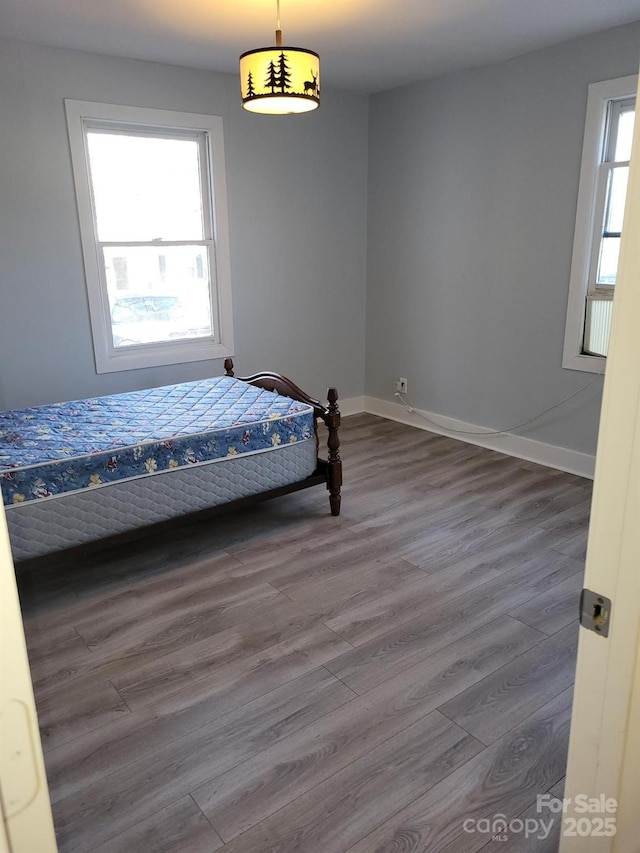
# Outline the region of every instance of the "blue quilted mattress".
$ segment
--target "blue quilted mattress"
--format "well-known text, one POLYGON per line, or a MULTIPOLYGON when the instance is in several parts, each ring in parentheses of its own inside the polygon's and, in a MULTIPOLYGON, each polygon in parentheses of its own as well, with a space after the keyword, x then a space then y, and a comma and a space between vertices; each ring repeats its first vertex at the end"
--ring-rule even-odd
POLYGON ((4 412, 0 412, 0 479, 4 505, 10 506, 51 498, 61 494, 102 487, 111 483, 206 463, 235 456, 272 451, 281 446, 314 438, 314 417, 312 407, 229 377, 215 378, 129 393, 4 412))

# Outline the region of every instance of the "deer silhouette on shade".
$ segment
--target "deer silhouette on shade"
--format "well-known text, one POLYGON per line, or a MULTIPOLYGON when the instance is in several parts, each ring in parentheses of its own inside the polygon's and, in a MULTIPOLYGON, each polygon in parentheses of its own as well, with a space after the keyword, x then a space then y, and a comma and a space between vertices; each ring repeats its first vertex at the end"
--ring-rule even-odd
POLYGON ((311 73, 313 80, 304 82, 304 93, 313 92, 311 93, 317 94, 318 92, 317 76, 314 73, 312 68, 311 73))

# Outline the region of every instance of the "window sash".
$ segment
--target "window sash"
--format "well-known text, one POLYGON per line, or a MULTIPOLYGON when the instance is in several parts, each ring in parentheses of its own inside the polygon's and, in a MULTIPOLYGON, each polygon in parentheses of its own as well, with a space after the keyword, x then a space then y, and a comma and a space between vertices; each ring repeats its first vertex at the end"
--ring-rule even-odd
POLYGON ((635 111, 635 97, 629 97, 618 99, 612 99, 608 101, 607 118, 604 129, 603 146, 603 150, 601 158, 601 162, 614 162, 617 145, 620 122, 621 116, 626 113, 635 111))
POLYGON ((97 244, 100 261, 98 268, 102 291, 106 299, 105 314, 108 351, 110 358, 121 358, 123 349, 114 345, 114 331, 109 298, 109 291, 107 279, 107 265, 104 258, 104 248, 150 247, 154 248, 176 246, 201 246, 207 250, 209 275, 208 297, 212 331, 211 335, 179 338, 175 340, 128 344, 126 353, 147 352, 154 347, 160 347, 176 350, 192 343, 200 345, 204 342, 212 344, 220 344, 222 319, 220 315, 219 302, 214 296, 216 277, 216 247, 213 240, 201 241, 160 241, 123 243, 119 242, 105 242, 97 244))
POLYGON ((588 356, 607 357, 611 317, 611 309, 615 288, 615 281, 610 283, 599 281, 601 265, 601 256, 606 239, 620 239, 623 232, 606 230, 612 198, 614 169, 629 167, 629 161, 618 161, 614 159, 617 146, 620 118, 624 113, 635 112, 635 98, 609 100, 607 107, 607 114, 603 132, 602 159, 598 166, 597 186, 595 203, 594 225, 589 272, 589 283, 587 292, 581 353, 588 356))
POLYGON ((604 238, 621 238, 621 232, 606 231, 606 226, 613 188, 612 178, 615 169, 629 166, 629 160, 616 162, 613 158, 616 149, 620 115, 624 112, 635 111, 635 97, 616 100, 608 100, 601 150, 601 160, 597 167, 596 191, 594 205, 593 227, 588 278, 588 292, 593 292, 601 288, 614 287, 615 283, 609 284, 598 281, 600 258, 604 238))
MULTIPOLYGON (((91 175, 91 165, 88 150, 88 133, 99 133, 110 136, 134 136, 142 138, 174 140, 186 140, 195 142, 198 148, 199 182, 202 215, 201 219, 202 235, 205 240, 212 240, 214 235, 213 220, 213 201, 209 176, 211 172, 209 156, 209 139, 206 131, 193 132, 187 129, 165 129, 149 126, 84 119, 82 123, 92 209, 93 220, 96 243, 100 243, 97 227, 97 208, 93 181, 91 175)), ((120 246, 128 241, 117 241, 120 246)), ((112 241, 101 241, 105 243, 112 241)))

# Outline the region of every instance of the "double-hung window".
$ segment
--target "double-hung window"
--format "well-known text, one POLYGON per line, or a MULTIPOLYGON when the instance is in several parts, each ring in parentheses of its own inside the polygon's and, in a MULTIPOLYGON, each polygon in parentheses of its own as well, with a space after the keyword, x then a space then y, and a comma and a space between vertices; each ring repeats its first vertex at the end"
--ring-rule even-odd
POLYGON ((219 117, 73 101, 65 101, 77 198, 96 368, 99 373, 222 357, 232 354, 232 323, 222 121, 219 117))
POLYGON ((635 116, 637 76, 632 76, 590 85, 577 211, 566 327, 563 367, 602 373, 607 355, 625 204, 635 116))

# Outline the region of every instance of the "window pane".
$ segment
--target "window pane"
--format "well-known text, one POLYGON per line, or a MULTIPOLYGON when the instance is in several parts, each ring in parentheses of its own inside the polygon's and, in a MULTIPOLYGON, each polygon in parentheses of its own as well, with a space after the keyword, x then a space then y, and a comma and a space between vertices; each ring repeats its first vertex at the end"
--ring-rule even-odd
POLYGON ((620 244, 620 238, 616 237, 610 238, 603 238, 601 243, 597 281, 598 284, 604 284, 613 285, 616 281, 620 244))
POLYGON ((607 201, 604 228, 605 232, 621 232, 622 228, 627 190, 629 167, 625 166, 611 169, 607 191, 607 201))
POLYGON ((635 114, 635 110, 628 110, 621 113, 618 120, 618 126, 614 158, 616 162, 625 161, 630 160, 633 135, 635 114))
POLYGON ((208 255, 206 247, 198 246, 166 247, 105 247, 103 251, 107 282, 114 347, 119 348, 135 345, 213 336, 208 255))
POLYGON ((171 139, 141 135, 128 135, 88 130, 87 136, 91 176, 96 211, 98 238, 101 241, 204 240, 198 142, 193 139, 171 139))

